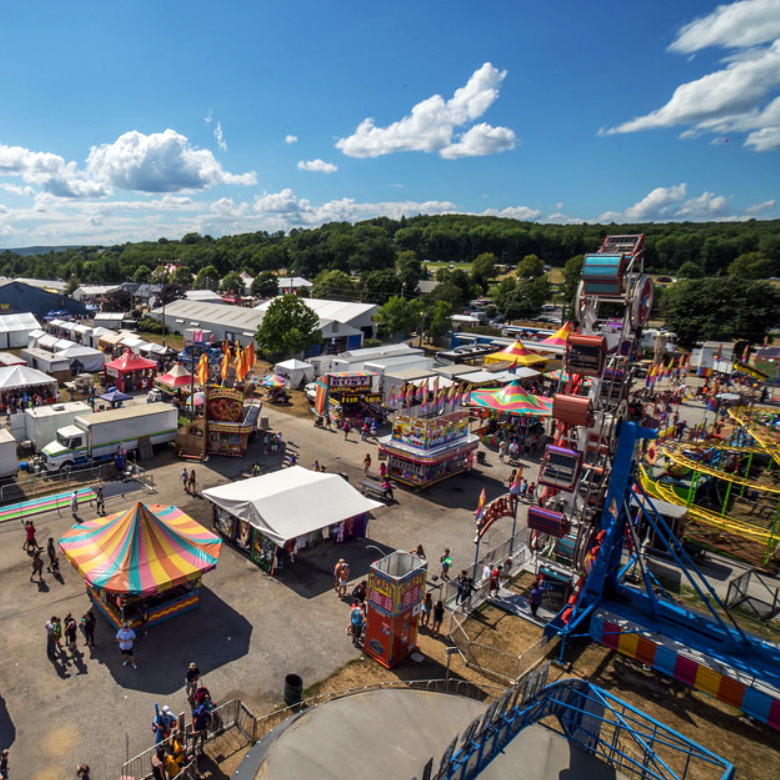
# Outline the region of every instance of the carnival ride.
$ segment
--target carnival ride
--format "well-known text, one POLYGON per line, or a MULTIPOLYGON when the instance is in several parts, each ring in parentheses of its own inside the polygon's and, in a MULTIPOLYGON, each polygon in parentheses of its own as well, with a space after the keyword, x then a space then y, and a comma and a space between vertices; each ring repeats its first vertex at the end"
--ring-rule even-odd
POLYGON ((664 441, 656 448, 651 447, 639 472, 642 486, 651 496, 686 507, 687 511, 684 539, 754 565, 776 570, 780 565, 780 488, 777 471, 780 464, 780 439, 774 435, 771 426, 777 417, 777 411, 772 409, 736 407, 727 411, 734 427, 722 437, 698 442, 664 441), (770 426, 762 426, 761 418, 766 418, 770 426))
MULTIPOLYGON (((559 568, 568 571, 574 588, 567 604, 545 628, 546 636, 560 635, 562 656, 569 638, 587 636, 648 666, 734 706, 780 730, 780 647, 748 635, 731 615, 653 503, 640 478, 640 450, 657 437, 657 432, 628 421, 629 395, 635 372, 638 344, 652 304, 652 281, 643 274, 643 236, 608 236, 597 253, 586 255, 575 305, 580 331, 568 337, 564 366, 568 380, 553 401, 554 435, 541 464, 539 504, 547 511, 528 514, 533 548, 553 554, 559 568), (643 544, 652 534, 701 601, 708 615, 688 608, 667 592, 649 568, 643 544)), ((780 458, 780 447, 743 420, 734 444, 750 462, 758 452, 780 458)), ((677 445, 669 445, 669 456, 683 473, 691 467, 700 479, 718 479, 722 472, 677 445)), ((716 522, 735 531, 735 522, 707 508, 693 508, 697 528, 716 522)), ((761 530, 739 525, 742 534, 753 534, 770 554, 777 529, 777 514, 771 528, 761 530)), ((659 478, 652 495, 684 503, 684 497, 659 478)), ((756 490, 751 475, 735 473, 728 485, 738 485, 741 492, 756 490)), ((766 495, 780 494, 776 485, 767 485, 766 495)), ((729 453, 728 447, 711 452, 729 453)))

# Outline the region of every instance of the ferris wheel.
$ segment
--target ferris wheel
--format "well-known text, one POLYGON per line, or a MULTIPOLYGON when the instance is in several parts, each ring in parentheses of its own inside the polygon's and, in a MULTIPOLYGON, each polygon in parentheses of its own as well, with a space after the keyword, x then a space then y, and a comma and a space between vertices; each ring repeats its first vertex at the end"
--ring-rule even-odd
POLYGON ((649 319, 653 297, 653 281, 644 274, 644 234, 606 236, 597 252, 585 256, 575 302, 575 315, 580 327, 568 337, 564 361, 565 379, 554 398, 552 412, 555 427, 553 441, 545 450, 538 481, 543 487, 539 507, 530 507, 527 524, 532 532, 532 546, 556 552, 576 570, 582 569, 590 538, 600 516, 616 450, 619 424, 628 417, 629 395, 641 331, 649 319))

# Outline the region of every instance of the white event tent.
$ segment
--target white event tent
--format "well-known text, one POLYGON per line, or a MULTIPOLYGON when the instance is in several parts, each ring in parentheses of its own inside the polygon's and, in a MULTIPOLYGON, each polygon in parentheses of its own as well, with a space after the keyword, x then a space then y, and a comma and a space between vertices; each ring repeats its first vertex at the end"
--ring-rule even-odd
POLYGON ((231 515, 249 524, 279 546, 284 546, 286 542, 384 506, 379 502, 367 498, 337 474, 313 472, 298 465, 284 470, 204 490, 203 495, 211 502, 231 515))

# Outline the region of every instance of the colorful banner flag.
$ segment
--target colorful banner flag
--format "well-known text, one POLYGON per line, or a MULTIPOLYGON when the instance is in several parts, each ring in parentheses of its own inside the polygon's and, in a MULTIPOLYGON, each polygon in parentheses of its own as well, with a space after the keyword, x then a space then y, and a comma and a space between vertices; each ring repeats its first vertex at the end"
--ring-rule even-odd
POLYGON ((235 347, 235 364, 236 382, 239 383, 243 381, 244 377, 243 364, 244 364, 242 350, 239 342, 236 340, 235 347))
POLYGON ((410 382, 407 389, 406 398, 406 408, 409 409, 412 405, 414 398, 415 392, 414 394, 415 389, 414 385, 410 382))
POLYGON ((483 487, 479 500, 477 508, 475 512, 475 516, 478 526, 482 519, 486 502, 486 489, 483 487))
POLYGON ((229 351, 224 351, 223 356, 221 361, 220 372, 221 379, 226 380, 229 372, 229 361, 230 355, 229 351))
POLYGON ((200 385, 205 388, 208 382, 209 374, 208 353, 203 353, 197 365, 197 370, 196 375, 200 385))
POLYGON ((514 479, 509 487, 509 492, 515 495, 519 495, 520 491, 523 473, 523 465, 517 468, 514 479))
POLYGON ((748 363, 749 359, 749 344, 746 343, 743 353, 742 358, 742 363, 748 363))
POLYGON ((421 401, 424 403, 427 402, 428 386, 427 379, 426 379, 418 385, 416 387, 414 395, 416 400, 421 401))

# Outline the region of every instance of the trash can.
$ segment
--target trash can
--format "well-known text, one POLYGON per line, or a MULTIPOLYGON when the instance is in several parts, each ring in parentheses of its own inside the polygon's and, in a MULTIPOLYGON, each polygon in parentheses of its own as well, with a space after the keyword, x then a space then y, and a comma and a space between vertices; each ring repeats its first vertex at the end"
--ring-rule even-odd
POLYGON ((477 462, 480 463, 485 463, 486 461, 486 452, 483 450, 478 450, 477 453, 477 462))
POLYGON ((287 705, 290 706, 300 703, 302 698, 303 680, 298 674, 289 674, 285 677, 284 696, 284 700, 287 705))

